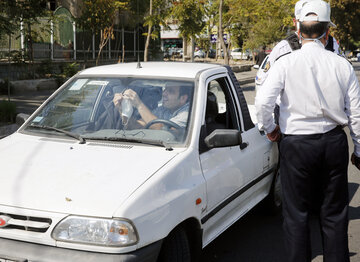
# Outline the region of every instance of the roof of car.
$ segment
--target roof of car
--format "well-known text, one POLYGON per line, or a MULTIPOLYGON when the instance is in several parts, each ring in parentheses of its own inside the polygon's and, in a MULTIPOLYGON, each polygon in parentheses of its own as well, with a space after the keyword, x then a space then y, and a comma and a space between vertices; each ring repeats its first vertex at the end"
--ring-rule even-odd
POLYGON ((195 78, 198 72, 208 69, 219 67, 223 67, 218 64, 203 63, 167 62, 141 62, 141 68, 137 68, 137 62, 132 62, 130 63, 122 63, 110 65, 99 66, 86 69, 80 72, 80 76, 83 75, 105 75, 110 76, 114 75, 118 76, 123 75, 130 76, 134 75, 147 76, 167 77, 190 78, 195 78))

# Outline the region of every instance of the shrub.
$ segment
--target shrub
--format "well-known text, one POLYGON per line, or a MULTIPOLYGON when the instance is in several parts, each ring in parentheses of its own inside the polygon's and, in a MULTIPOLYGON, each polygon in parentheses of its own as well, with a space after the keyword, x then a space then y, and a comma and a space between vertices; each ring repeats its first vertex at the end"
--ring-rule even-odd
POLYGON ((78 64, 74 62, 75 63, 71 63, 64 66, 63 71, 66 77, 71 77, 76 74, 79 70, 79 64, 78 64))
POLYGON ((0 122, 15 122, 16 112, 16 104, 12 102, 3 100, 5 101, 0 101, 0 122))
POLYGON ((52 70, 53 72, 52 66, 52 62, 49 60, 43 60, 45 61, 41 61, 41 62, 37 68, 36 73, 41 77, 45 77, 45 76, 53 73, 52 70))

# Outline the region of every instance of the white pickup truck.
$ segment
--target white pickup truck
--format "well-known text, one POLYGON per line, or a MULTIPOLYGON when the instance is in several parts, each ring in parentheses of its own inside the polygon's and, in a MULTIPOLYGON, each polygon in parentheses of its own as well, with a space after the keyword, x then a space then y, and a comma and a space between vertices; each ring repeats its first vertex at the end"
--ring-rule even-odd
POLYGON ((167 261, 197 261, 202 249, 256 205, 263 200, 276 211, 281 206, 281 193, 279 189, 278 160, 277 146, 267 140, 252 121, 241 89, 230 67, 203 63, 183 63, 149 62, 140 64, 132 63, 93 67, 80 72, 62 86, 13 134, 0 140, 0 261, 167 261), (127 108, 123 106, 125 100, 136 93, 127 108))

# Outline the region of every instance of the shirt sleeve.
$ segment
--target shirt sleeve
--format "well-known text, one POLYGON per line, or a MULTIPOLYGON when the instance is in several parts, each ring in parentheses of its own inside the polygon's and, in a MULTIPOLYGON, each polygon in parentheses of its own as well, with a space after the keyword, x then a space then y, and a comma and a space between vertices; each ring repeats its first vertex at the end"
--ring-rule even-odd
POLYGON ((269 72, 267 79, 264 83, 262 88, 257 92, 255 99, 256 114, 258 121, 258 128, 265 131, 267 133, 271 133, 275 129, 276 125, 274 122, 273 112, 274 112, 275 103, 282 90, 284 87, 284 74, 285 70, 282 68, 281 63, 277 62, 274 66, 269 72))
POLYGON ((352 138, 354 145, 354 153, 360 158, 360 89, 358 80, 355 73, 353 69, 352 70, 351 75, 346 95, 345 96, 345 112, 349 120, 348 125, 350 130, 350 134, 352 138))
POLYGON ((269 57, 267 61, 268 66, 267 64, 266 70, 264 70, 263 80, 263 84, 267 77, 268 76, 269 70, 275 63, 278 58, 282 55, 282 50, 281 50, 284 45, 286 40, 282 40, 276 45, 275 46, 269 55, 269 57))

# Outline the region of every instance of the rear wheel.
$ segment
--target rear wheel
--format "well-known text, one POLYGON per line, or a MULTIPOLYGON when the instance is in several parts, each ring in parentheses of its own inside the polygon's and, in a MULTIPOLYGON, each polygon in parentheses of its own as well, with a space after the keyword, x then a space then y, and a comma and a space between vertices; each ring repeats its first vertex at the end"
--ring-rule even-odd
POLYGON ((181 226, 170 233, 166 239, 164 241, 159 257, 158 262, 190 262, 191 258, 190 247, 187 235, 185 231, 181 226))

